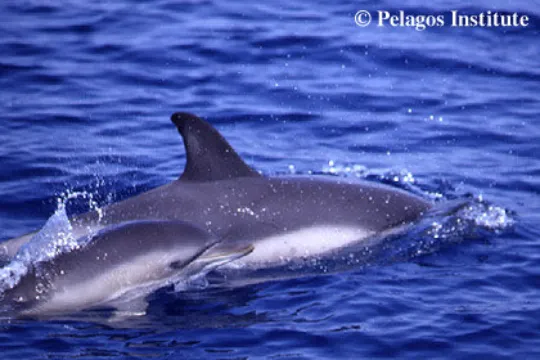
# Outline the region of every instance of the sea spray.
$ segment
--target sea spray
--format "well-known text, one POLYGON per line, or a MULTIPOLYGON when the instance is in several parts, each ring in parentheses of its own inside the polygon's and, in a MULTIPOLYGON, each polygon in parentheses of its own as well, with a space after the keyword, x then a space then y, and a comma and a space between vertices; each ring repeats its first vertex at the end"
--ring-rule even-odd
POLYGON ((57 200, 57 209, 40 230, 25 244, 21 247, 15 255, 12 261, 0 269, 0 294, 7 289, 13 288, 28 271, 30 267, 37 263, 51 259, 65 252, 69 252, 82 246, 91 236, 84 237, 82 238, 74 238, 72 225, 67 214, 66 207, 69 201, 73 199, 80 198, 87 200, 90 209, 97 212, 100 221, 102 217, 102 212, 91 193, 85 192, 66 192, 61 194, 57 200))

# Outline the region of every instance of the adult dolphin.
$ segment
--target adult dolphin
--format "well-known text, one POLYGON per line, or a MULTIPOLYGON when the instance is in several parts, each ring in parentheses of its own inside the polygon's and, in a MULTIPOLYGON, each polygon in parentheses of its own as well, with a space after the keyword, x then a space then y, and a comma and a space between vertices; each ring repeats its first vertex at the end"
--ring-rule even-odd
POLYGON ((0 290, 1 304, 7 305, 11 313, 15 312, 19 316, 46 316, 66 314, 94 307, 113 307, 125 315, 143 315, 147 305, 145 297, 156 290, 170 284, 203 274, 223 264, 248 254, 253 249, 249 246, 235 251, 207 257, 203 260, 195 261, 220 241, 203 230, 185 222, 160 220, 128 222, 101 230, 81 246, 43 261, 29 264, 29 270, 13 286, 0 290))
MULTIPOLYGON (((113 225, 129 221, 149 219, 180 220, 193 224, 224 240, 220 246, 231 247, 253 244, 255 251, 241 260, 244 264, 255 267, 264 267, 271 264, 287 262, 294 258, 324 254, 365 240, 395 232, 416 221, 431 207, 431 203, 404 191, 379 184, 324 177, 319 175, 291 177, 265 177, 247 165, 215 128, 195 115, 179 111, 170 118, 183 138, 187 159, 184 171, 180 178, 170 183, 139 195, 103 208, 101 212, 90 212, 73 218, 72 222, 75 235, 80 236, 113 225)), ((5 256, 13 256, 20 245, 31 239, 31 234, 2 244, 5 256)))

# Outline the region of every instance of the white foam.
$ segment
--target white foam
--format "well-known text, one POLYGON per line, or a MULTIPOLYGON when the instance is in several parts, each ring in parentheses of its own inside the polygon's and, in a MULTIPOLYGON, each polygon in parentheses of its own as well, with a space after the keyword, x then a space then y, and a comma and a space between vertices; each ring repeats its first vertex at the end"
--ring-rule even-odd
POLYGON ((72 236, 72 227, 65 210, 65 206, 60 206, 57 210, 48 220, 41 230, 34 235, 30 240, 19 249, 12 261, 0 270, 0 291, 13 287, 17 284, 21 277, 27 273, 28 267, 31 263, 34 263, 52 258, 62 251, 69 250, 76 246, 76 243, 72 236))

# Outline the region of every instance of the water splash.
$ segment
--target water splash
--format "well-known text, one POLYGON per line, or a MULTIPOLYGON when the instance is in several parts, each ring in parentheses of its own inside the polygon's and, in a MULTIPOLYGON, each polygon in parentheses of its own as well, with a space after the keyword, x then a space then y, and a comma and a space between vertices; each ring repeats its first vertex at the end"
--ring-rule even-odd
POLYGON ((456 206, 446 206, 445 211, 437 211, 437 207, 403 236, 398 239, 389 239, 385 244, 379 258, 379 262, 390 262, 405 261, 434 253, 446 247, 468 240, 481 238, 511 230, 515 224, 514 214, 510 211, 481 199, 471 199, 464 201, 458 201, 456 206))
POLYGON ((18 250, 12 261, 0 269, 0 293, 15 286, 34 264, 51 259, 62 253, 71 251, 80 248, 89 237, 75 238, 73 234, 73 228, 67 214, 66 208, 70 200, 81 198, 88 201, 88 205, 92 211, 96 211, 100 221, 102 217, 102 210, 94 199, 93 194, 84 191, 80 192, 72 192, 66 191, 59 196, 57 200, 57 208, 53 215, 49 218, 45 224, 31 239, 18 250))
POLYGON ((471 205, 463 209, 461 215, 466 221, 473 221, 476 226, 497 232, 506 230, 514 226, 515 222, 515 215, 507 209, 493 205, 484 200, 482 196, 479 196, 475 202, 471 203, 471 205))
POLYGON ((41 230, 33 236, 31 240, 20 248, 12 261, 0 270, 0 290, 12 289, 28 271, 31 264, 51 258, 55 256, 64 249, 74 247, 74 241, 72 235, 72 228, 65 210, 65 206, 60 206, 48 220, 41 230))

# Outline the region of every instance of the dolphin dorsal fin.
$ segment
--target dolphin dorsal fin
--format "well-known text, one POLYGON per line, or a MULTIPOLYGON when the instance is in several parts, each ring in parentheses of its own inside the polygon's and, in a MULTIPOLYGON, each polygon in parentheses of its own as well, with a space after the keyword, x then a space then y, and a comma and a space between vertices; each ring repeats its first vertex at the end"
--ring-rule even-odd
POLYGON ((177 128, 183 139, 186 152, 186 165, 180 180, 201 182, 222 180, 240 177, 260 176, 260 174, 247 165, 218 131, 207 122, 192 114, 181 112, 172 114, 171 119, 177 128))

